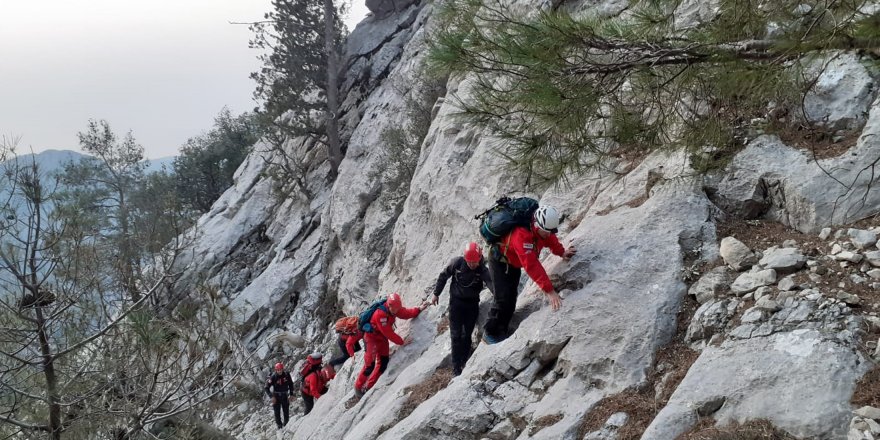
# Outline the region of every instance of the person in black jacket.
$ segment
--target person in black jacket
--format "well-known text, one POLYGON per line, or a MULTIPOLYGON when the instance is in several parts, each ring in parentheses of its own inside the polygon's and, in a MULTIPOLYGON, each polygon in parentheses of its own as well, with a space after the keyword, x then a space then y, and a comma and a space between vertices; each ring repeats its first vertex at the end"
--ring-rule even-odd
POLYGON ((289 396, 293 394, 294 386, 290 373, 285 371, 282 363, 276 363, 275 370, 270 376, 267 381, 265 389, 267 395, 271 398, 276 424, 279 429, 286 425, 289 419, 289 396), (284 418, 282 423, 281 415, 282 409, 284 418))
POLYGON ((486 287, 493 289, 489 272, 483 259, 482 250, 476 242, 470 242, 466 246, 463 256, 454 258, 446 268, 439 275, 435 289, 432 303, 436 305, 448 279, 451 278, 449 315, 453 368, 453 372, 456 376, 460 374, 471 354, 472 334, 479 315, 480 292, 486 287))

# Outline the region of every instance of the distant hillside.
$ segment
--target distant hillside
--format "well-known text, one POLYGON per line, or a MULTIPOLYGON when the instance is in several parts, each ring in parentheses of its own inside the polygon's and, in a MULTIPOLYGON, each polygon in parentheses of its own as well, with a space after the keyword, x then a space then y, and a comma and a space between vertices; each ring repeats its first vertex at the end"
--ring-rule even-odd
MULTIPOLYGON (((66 163, 80 160, 89 156, 78 152, 70 150, 47 150, 38 153, 22 155, 16 158, 20 163, 30 163, 35 160, 39 167, 46 175, 50 175, 58 171, 62 170, 66 163)), ((164 165, 170 171, 176 156, 168 156, 155 159, 148 159, 144 161, 147 165, 145 169, 145 173, 150 173, 160 171, 164 165)))
MULTIPOLYGON (((48 175, 52 174, 63 169, 64 165, 69 162, 81 160, 86 155, 70 150, 47 150, 39 153, 23 155, 11 160, 16 160, 20 163, 25 164, 29 164, 35 161, 41 170, 48 175)), ((11 161, 5 161, 4 165, 11 161)))
POLYGON ((157 172, 162 170, 163 166, 169 171, 172 171, 173 162, 176 156, 168 156, 155 159, 150 159, 146 160, 147 164, 145 171, 148 173, 157 172))

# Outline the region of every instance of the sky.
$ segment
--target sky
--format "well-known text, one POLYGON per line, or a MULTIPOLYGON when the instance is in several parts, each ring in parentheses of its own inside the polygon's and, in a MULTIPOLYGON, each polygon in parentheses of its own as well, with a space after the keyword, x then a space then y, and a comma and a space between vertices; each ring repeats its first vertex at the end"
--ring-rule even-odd
MULTIPOLYGON (((229 23, 261 20, 270 7, 270 0, 0 0, 0 136, 19 137, 19 153, 57 149, 79 150, 76 134, 85 129, 89 119, 106 119, 118 135, 130 131, 151 159, 174 155, 182 144, 210 128, 216 116, 225 105, 235 114, 251 110, 257 105, 251 96, 255 85, 248 75, 258 69, 257 51, 247 48, 251 34, 246 25, 233 25, 229 23)), ((368 13, 363 0, 354 0, 345 24, 351 29, 368 13)))

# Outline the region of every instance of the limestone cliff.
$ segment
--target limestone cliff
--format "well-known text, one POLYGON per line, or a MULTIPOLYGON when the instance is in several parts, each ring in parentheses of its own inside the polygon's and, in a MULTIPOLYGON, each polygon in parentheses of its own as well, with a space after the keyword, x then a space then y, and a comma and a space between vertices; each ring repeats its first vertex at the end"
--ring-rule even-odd
MULTIPOLYGON (((772 321, 771 312, 791 314, 800 306, 818 310, 820 299, 795 296, 748 319, 741 316, 745 307, 729 301, 696 315, 722 318, 690 334, 701 352, 693 365, 658 362, 658 350, 681 338, 692 317, 682 311, 693 272, 724 265, 719 253, 719 224, 739 219, 770 219, 807 234, 817 234, 823 227, 847 225, 880 212, 875 166, 880 155, 880 106, 876 101, 877 80, 853 53, 845 55, 823 74, 821 89, 809 98, 810 111, 829 124, 856 132, 854 145, 841 155, 820 160, 771 136, 756 137, 725 169, 706 176, 693 172, 686 155, 657 153, 630 163, 621 159, 617 173, 584 175, 569 187, 532 195, 566 213, 559 237, 580 250, 569 263, 548 255, 543 260, 549 272, 564 280, 563 309, 552 313, 528 279, 518 302, 515 335, 499 345, 479 345, 463 374, 413 409, 409 393, 449 364, 449 335, 438 325, 447 306, 433 307, 417 319, 399 324, 399 332, 413 336, 414 342, 393 352, 390 367, 373 390, 349 409, 353 381, 363 359, 347 362, 309 416, 296 415, 282 433, 284 439, 435 439, 616 438, 616 428, 638 414, 615 415, 591 430, 585 421, 599 403, 625 392, 653 387, 669 401, 650 421, 643 438, 672 439, 698 422, 698 409, 721 423, 763 418, 799 437, 845 438, 852 418, 850 401, 855 385, 871 364, 860 350, 862 317, 842 310, 837 316, 806 313, 802 319, 772 321), (687 374, 676 389, 658 390, 670 380, 663 370, 681 366, 687 374)), ((318 148, 311 149, 315 165, 308 176, 308 194, 273 195, 274 182, 263 174, 265 150, 258 147, 237 172, 236 182, 197 224, 184 280, 204 279, 218 287, 220 302, 230 307, 241 324, 242 346, 255 352, 250 380, 255 385, 277 357, 294 363, 313 350, 329 353, 335 346, 331 323, 339 316, 356 313, 376 296, 398 291, 409 306, 424 301, 444 262, 459 252, 464 242, 479 239, 473 217, 501 195, 521 191, 523 178, 504 171, 489 134, 460 124, 450 99, 440 99, 405 200, 396 204, 374 172, 384 165, 380 135, 384 128, 405 124, 405 99, 414 94, 412 78, 426 51, 425 40, 433 23, 431 2, 376 1, 375 10, 349 37, 341 119, 347 150, 336 180, 330 183, 318 148), (304 348, 284 343, 292 334, 303 338, 304 348)), ((214 423, 240 439, 274 438, 274 425, 266 403, 254 399, 215 413, 214 423)), ((619 14, 626 1, 563 2, 569 10, 619 14)), ((711 19, 712 5, 685 1, 680 12, 682 21, 711 19)), ((468 78, 452 78, 447 85, 447 95, 467 96, 468 78)), ((308 150, 311 146, 291 143, 287 148, 308 150)))

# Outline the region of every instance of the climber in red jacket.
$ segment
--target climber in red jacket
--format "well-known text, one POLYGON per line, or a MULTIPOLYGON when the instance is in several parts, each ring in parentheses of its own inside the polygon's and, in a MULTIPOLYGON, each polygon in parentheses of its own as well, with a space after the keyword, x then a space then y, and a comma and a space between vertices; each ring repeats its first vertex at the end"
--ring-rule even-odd
POLYGON ((313 407, 315 398, 317 399, 328 391, 327 383, 330 379, 327 375, 326 370, 322 369, 322 355, 319 353, 313 353, 308 356, 301 372, 302 378, 301 395, 305 405, 305 410, 304 414, 309 414, 313 407))
POLYGON ((356 381, 355 386, 356 397, 360 397, 376 383, 380 376, 387 368, 390 357, 389 341, 401 346, 408 344, 409 340, 405 340, 394 331, 395 318, 412 319, 416 317, 428 306, 424 304, 418 307, 406 308, 402 307, 402 302, 399 293, 391 293, 383 305, 379 306, 373 313, 369 321, 372 331, 364 333, 364 340, 366 345, 365 364, 356 381))
POLYGON ((494 299, 484 330, 483 339, 490 344, 499 342, 508 336, 508 327, 515 309, 521 270, 524 269, 529 276, 547 296, 553 311, 558 310, 561 305, 561 300, 539 259, 541 251, 546 247, 554 254, 568 260, 577 252, 574 247, 564 248, 555 235, 560 222, 560 215, 554 207, 544 205, 535 210, 530 228, 517 226, 498 243, 494 244, 489 261, 489 270, 492 276, 494 299))
POLYGON ((362 350, 359 341, 363 339, 364 333, 358 329, 358 316, 349 316, 338 319, 334 327, 338 335, 337 344, 341 352, 340 356, 333 359, 329 362, 329 366, 335 370, 338 366, 342 365, 345 361, 354 356, 357 351, 362 350))

